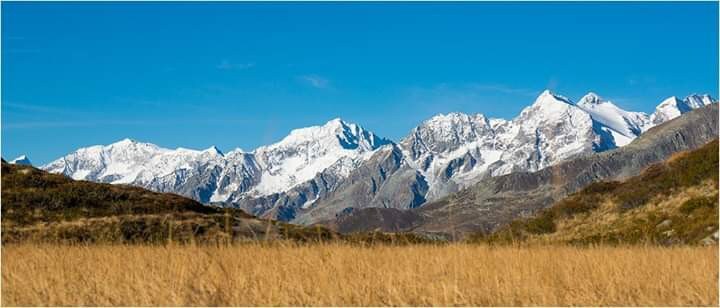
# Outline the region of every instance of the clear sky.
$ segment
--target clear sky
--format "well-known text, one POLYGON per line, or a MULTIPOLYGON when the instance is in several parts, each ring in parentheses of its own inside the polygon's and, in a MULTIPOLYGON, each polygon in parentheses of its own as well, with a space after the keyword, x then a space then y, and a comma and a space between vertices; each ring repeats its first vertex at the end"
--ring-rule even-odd
POLYGON ((261 3, 2 3, 2 154, 7 160, 25 152, 35 164, 45 163, 83 146, 111 143, 127 137, 170 148, 183 147, 201 149, 214 145, 227 152, 238 146, 247 150, 279 140, 293 128, 322 124, 336 116, 359 124, 385 137, 398 140, 423 120, 435 114, 458 111, 512 119, 546 87, 575 101, 591 90, 628 110, 650 112, 663 98, 704 92, 718 97, 718 3, 420 3, 261 3))

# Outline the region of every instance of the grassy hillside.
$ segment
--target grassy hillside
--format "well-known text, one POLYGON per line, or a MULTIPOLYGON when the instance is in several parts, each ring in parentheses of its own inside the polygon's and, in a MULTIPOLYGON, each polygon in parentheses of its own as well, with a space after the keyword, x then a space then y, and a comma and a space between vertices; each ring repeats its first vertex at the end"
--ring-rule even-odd
POLYGON ((375 232, 341 235, 322 226, 301 226, 253 217, 240 210, 207 206, 185 197, 168 193, 158 193, 132 186, 103 184, 84 181, 75 181, 62 175, 53 174, 28 166, 13 165, 2 161, 2 243, 48 242, 55 243, 140 243, 144 244, 181 243, 231 243, 264 240, 289 240, 297 242, 315 242, 338 241, 364 244, 377 243, 410 244, 429 241, 412 234, 390 234, 375 232))
POLYGON ((649 167, 639 175, 622 182, 601 182, 592 184, 580 191, 571 195, 531 218, 516 220, 506 227, 490 235, 478 234, 472 239, 493 242, 511 242, 515 241, 536 242, 593 243, 620 243, 693 244, 715 242, 718 226, 718 141, 716 140, 696 150, 676 154, 666 161, 649 167))
POLYGON ((247 214, 240 210, 209 207, 179 195, 153 192, 132 186, 103 184, 72 180, 64 176, 50 173, 28 166, 12 165, 2 162, 2 240, 4 244, 29 241, 42 242, 142 243, 191 242, 203 243, 232 242, 259 239, 287 239, 309 241, 331 239, 335 234, 326 229, 317 227, 307 228, 258 219, 247 214))

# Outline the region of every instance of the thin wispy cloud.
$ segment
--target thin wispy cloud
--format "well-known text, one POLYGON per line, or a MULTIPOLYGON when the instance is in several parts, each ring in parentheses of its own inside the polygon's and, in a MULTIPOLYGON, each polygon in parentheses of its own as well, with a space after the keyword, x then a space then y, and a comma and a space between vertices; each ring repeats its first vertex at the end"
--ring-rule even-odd
POLYGON ((31 121, 4 123, 2 124, 3 129, 22 129, 45 128, 79 127, 96 127, 108 125, 138 125, 147 124, 150 122, 138 121, 97 121, 79 120, 77 121, 31 121))
POLYGON ((23 112, 36 113, 48 114, 63 115, 83 113, 87 113, 81 111, 75 110, 71 110, 52 107, 41 105, 24 103, 14 102, 2 102, 3 110, 23 112))
POLYGON ((221 63, 216 66, 217 69, 222 70, 246 70, 255 67, 255 63, 250 62, 246 63, 234 63, 226 59, 225 59, 221 61, 221 63))
POLYGON ((309 75, 305 75, 299 76, 300 81, 309 86, 320 89, 326 89, 330 87, 330 83, 329 79, 323 77, 318 75, 311 74, 309 75))
POLYGON ((627 78, 627 84, 631 86, 647 85, 651 85, 656 83, 656 78, 652 76, 646 75, 632 75, 627 78))

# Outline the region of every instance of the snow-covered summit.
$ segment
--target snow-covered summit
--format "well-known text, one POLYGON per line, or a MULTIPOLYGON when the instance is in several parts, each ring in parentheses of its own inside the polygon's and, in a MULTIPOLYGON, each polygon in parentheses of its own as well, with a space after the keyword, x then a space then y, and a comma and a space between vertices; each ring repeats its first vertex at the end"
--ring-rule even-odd
POLYGON ((359 125, 352 123, 348 123, 339 118, 335 118, 320 126, 314 126, 292 130, 289 134, 279 142, 266 146, 260 147, 253 152, 256 153, 266 152, 286 148, 294 148, 300 146, 307 145, 311 143, 320 145, 326 148, 340 147, 344 149, 353 150, 359 148, 362 150, 372 150, 390 142, 387 140, 379 137, 359 125))
POLYGON ((412 153, 412 159, 416 160, 426 154, 438 155, 456 150, 462 145, 472 142, 485 135, 491 135, 492 129, 488 120, 484 115, 479 113, 472 115, 456 112, 445 114, 439 114, 428 119, 412 130, 410 134, 400 142, 406 149, 412 153))
POLYGON ((389 140, 382 138, 354 123, 348 123, 340 119, 336 118, 321 126, 315 126, 292 130, 290 134, 277 143, 257 148, 253 153, 260 167, 263 171, 261 180, 259 185, 252 190, 255 194, 263 195, 278 192, 311 179, 319 173, 342 159, 349 167, 340 169, 347 170, 369 156, 365 155, 374 151, 383 145, 391 143, 389 140))
POLYGON ((222 164, 222 154, 214 147, 201 151, 180 148, 173 150, 159 147, 159 146, 130 139, 124 139, 106 146, 99 145, 82 148, 42 167, 42 168, 51 172, 62 173, 75 179, 114 183, 147 183, 172 174, 178 170, 190 170, 201 164, 222 164))
POLYGON ((22 155, 10 161, 11 164, 22 165, 26 165, 31 166, 32 164, 28 157, 26 155, 22 155))
POLYGON ((707 94, 701 95, 696 94, 692 94, 685 98, 684 102, 690 107, 694 109, 698 108, 718 102, 711 97, 711 96, 707 94))
POLYGON ((623 146, 630 142, 641 133, 643 129, 648 123, 648 118, 647 114, 640 112, 630 112, 620 108, 612 102, 604 99, 594 93, 590 92, 580 99, 577 106, 589 113, 596 123, 596 130, 603 130, 611 135, 615 146, 623 146))
POLYGON ((536 99, 530 107, 533 109, 550 109, 565 108, 565 105, 573 105, 571 100, 563 96, 556 94, 549 90, 544 90, 536 99))
POLYGON ((590 106, 606 103, 609 101, 604 101, 599 95, 593 92, 588 92, 587 94, 580 99, 577 103, 578 106, 590 107, 590 106))
POLYGON ((672 96, 666 99, 657 106, 654 113, 650 116, 649 120, 650 124, 646 129, 653 126, 675 118, 685 113, 697 108, 714 103, 718 103, 712 97, 706 94, 701 96, 701 95, 694 94, 687 97, 683 100, 681 100, 675 96, 672 96))
POLYGON ((223 152, 217 147, 217 146, 213 145, 212 146, 204 150, 203 152, 213 155, 224 156, 223 152))
POLYGON ((534 121, 539 122, 555 119, 559 117, 563 117, 566 112, 576 112, 577 109, 570 99, 553 93, 549 90, 546 90, 541 93, 531 105, 522 110, 518 118, 527 118, 534 121))

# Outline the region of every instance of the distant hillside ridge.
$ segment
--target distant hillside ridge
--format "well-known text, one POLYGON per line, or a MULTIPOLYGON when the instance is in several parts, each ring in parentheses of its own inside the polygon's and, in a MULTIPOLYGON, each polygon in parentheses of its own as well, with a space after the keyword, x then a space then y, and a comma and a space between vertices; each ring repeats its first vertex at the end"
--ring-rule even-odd
POLYGON ((49 173, 26 165, 10 164, 2 160, 2 243, 35 242, 100 243, 134 243, 153 244, 173 242, 182 243, 224 243, 242 241, 276 239, 305 240, 329 239, 336 235, 321 227, 300 227, 268 220, 258 219, 240 210, 207 206, 188 198, 169 193, 159 193, 132 186, 103 184, 84 181, 76 181, 62 175, 49 173))

